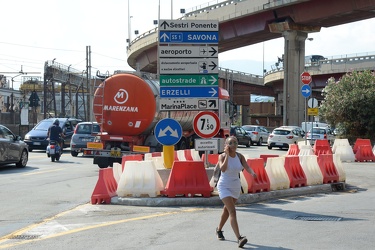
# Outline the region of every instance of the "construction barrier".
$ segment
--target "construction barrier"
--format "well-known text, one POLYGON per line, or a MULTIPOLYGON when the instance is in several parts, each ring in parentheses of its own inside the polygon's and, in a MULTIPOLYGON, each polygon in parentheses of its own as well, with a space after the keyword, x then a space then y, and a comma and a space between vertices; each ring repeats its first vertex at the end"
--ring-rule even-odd
POLYGON ((152 161, 126 161, 124 170, 120 178, 117 189, 117 195, 121 197, 129 196, 138 197, 142 196, 155 197, 160 194, 160 191, 164 189, 163 182, 152 161))
POLYGON ((210 197, 212 189, 209 184, 208 178, 205 167, 203 161, 178 161, 174 162, 169 178, 166 185, 165 189, 160 193, 169 197, 174 197, 180 195, 187 197, 192 197, 196 195, 200 195, 204 197, 210 197))
POLYGON ((347 147, 347 146, 351 147, 349 143, 348 139, 335 139, 335 140, 332 147, 332 152, 335 153, 337 148, 340 147, 344 146, 347 147))
POLYGON ((372 153, 372 149, 371 145, 359 145, 355 154, 355 161, 360 162, 372 161, 373 163, 375 160, 375 156, 373 152, 372 153))
POLYGON ((247 171, 243 171, 244 176, 248 184, 248 192, 251 193, 265 192, 270 191, 270 181, 264 167, 264 160, 261 158, 249 158, 251 159, 247 159, 247 163, 256 174, 258 176, 255 178, 249 173, 247 171))
POLYGON ((289 178, 290 182, 290 188, 301 187, 306 186, 307 184, 307 179, 305 174, 300 164, 300 161, 299 156, 291 155, 285 157, 285 159, 284 166, 289 178))
POLYGON ((122 166, 122 171, 124 170, 125 164, 128 161, 143 161, 143 155, 141 154, 137 154, 133 155, 126 155, 122 156, 121 164, 122 166))
POLYGON ((299 155, 300 150, 299 149, 298 145, 296 144, 290 144, 289 147, 288 151, 286 155, 299 155))
POLYGON ((279 155, 267 154, 263 154, 258 157, 261 158, 264 160, 264 166, 266 166, 267 160, 268 158, 273 157, 279 157, 279 155))
POLYGON ((314 155, 314 153, 310 144, 306 145, 299 145, 299 148, 300 150, 298 155, 301 156, 310 155, 314 155))
POLYGON ((117 183, 115 179, 114 180, 113 172, 112 168, 103 168, 99 169, 99 175, 98 180, 91 197, 91 204, 110 204, 111 202, 111 198, 115 196, 116 196, 117 183))
POLYGON ((314 144, 313 150, 315 155, 320 156, 318 155, 325 154, 333 154, 331 149, 329 145, 328 146, 324 145, 318 145, 314 144))
POLYGON ((177 159, 180 161, 185 161, 187 160, 185 154, 185 150, 178 150, 174 152, 177 152, 177 159))
POLYGON ((322 154, 318 156, 318 164, 322 173, 323 177, 323 184, 334 183, 335 183, 339 181, 339 175, 337 170, 334 164, 333 159, 333 155, 331 154, 322 154))
MULTIPOLYGON (((219 154, 209 154, 207 155, 208 159, 207 157, 208 163, 209 163, 213 165, 217 165, 215 164, 217 163, 219 158, 219 154)), ((204 162, 205 162, 206 154, 202 154, 201 160, 204 162)))
POLYGON ((304 156, 299 156, 300 164, 306 176, 306 183, 308 186, 315 185, 319 185, 323 184, 323 175, 318 164, 318 157, 315 155, 302 155, 304 156))
POLYGON ((346 180, 346 173, 341 160, 340 157, 340 155, 336 154, 334 154, 333 157, 333 162, 338 172, 339 176, 339 182, 345 182, 346 180))
POLYGON ((365 139, 357 138, 353 147, 353 151, 355 155, 356 154, 358 149, 359 149, 359 146, 366 145, 370 146, 371 148, 371 143, 370 139, 365 139))
POLYGON ((122 174, 123 170, 122 164, 115 162, 114 162, 112 167, 114 179, 116 180, 116 183, 119 183, 120 178, 122 174))
POLYGON ((284 167, 285 157, 268 157, 267 160, 265 169, 270 181, 270 190, 273 190, 288 189, 290 185, 290 181, 287 173, 284 167))
POLYGON ((241 172, 240 173, 241 190, 241 193, 246 194, 248 193, 248 183, 244 175, 245 172, 248 172, 245 170, 241 172))

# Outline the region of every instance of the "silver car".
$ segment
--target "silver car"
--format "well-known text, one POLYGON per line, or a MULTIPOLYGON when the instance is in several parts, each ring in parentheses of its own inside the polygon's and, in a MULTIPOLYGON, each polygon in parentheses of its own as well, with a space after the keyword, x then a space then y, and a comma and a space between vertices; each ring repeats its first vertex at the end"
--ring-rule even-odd
POLYGON ((78 123, 75 129, 70 142, 71 150, 71 155, 75 157, 78 156, 79 152, 82 152, 84 148, 87 148, 87 142, 92 142, 94 141, 97 134, 101 131, 100 126, 97 122, 81 122, 79 123, 78 123))
POLYGON ((14 134, 6 127, 0 124, 0 165, 14 164, 15 162, 16 167, 23 168, 27 165, 28 159, 28 146, 21 138, 21 137, 14 134))
POLYGON ((251 136, 252 142, 253 144, 257 144, 259 146, 263 144, 263 142, 267 142, 268 137, 270 133, 267 129, 267 128, 263 126, 253 125, 243 125, 242 128, 251 136))
POLYGON ((329 144, 332 146, 334 142, 335 138, 335 137, 332 130, 328 127, 313 127, 306 135, 306 139, 309 140, 311 145, 314 145, 316 140, 319 139, 324 139, 328 140, 329 144))

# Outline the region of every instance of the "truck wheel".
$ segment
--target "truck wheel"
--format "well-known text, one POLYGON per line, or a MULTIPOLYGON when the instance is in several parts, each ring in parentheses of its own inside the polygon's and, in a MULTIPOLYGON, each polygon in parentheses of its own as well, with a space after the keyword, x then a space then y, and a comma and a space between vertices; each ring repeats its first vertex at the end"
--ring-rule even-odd
POLYGON ((271 150, 272 148, 272 146, 268 146, 268 149, 271 150))
POLYGON ((71 155, 74 157, 77 157, 78 156, 78 152, 74 151, 71 151, 71 155))

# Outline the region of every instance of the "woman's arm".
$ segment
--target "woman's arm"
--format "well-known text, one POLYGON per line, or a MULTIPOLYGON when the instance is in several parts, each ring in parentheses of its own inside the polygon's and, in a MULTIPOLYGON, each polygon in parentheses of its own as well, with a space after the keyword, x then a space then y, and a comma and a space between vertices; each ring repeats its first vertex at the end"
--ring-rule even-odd
POLYGON ((238 153, 240 158, 241 163, 244 169, 249 173, 250 173, 255 179, 257 175, 256 174, 247 163, 246 159, 245 158, 242 154, 238 153))

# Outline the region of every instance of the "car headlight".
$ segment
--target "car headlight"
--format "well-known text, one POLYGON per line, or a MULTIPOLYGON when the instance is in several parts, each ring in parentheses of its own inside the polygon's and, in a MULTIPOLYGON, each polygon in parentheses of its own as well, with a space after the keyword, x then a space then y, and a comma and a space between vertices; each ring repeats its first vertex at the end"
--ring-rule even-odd
POLYGON ((27 134, 26 134, 24 139, 26 140, 30 140, 30 136, 27 134))

